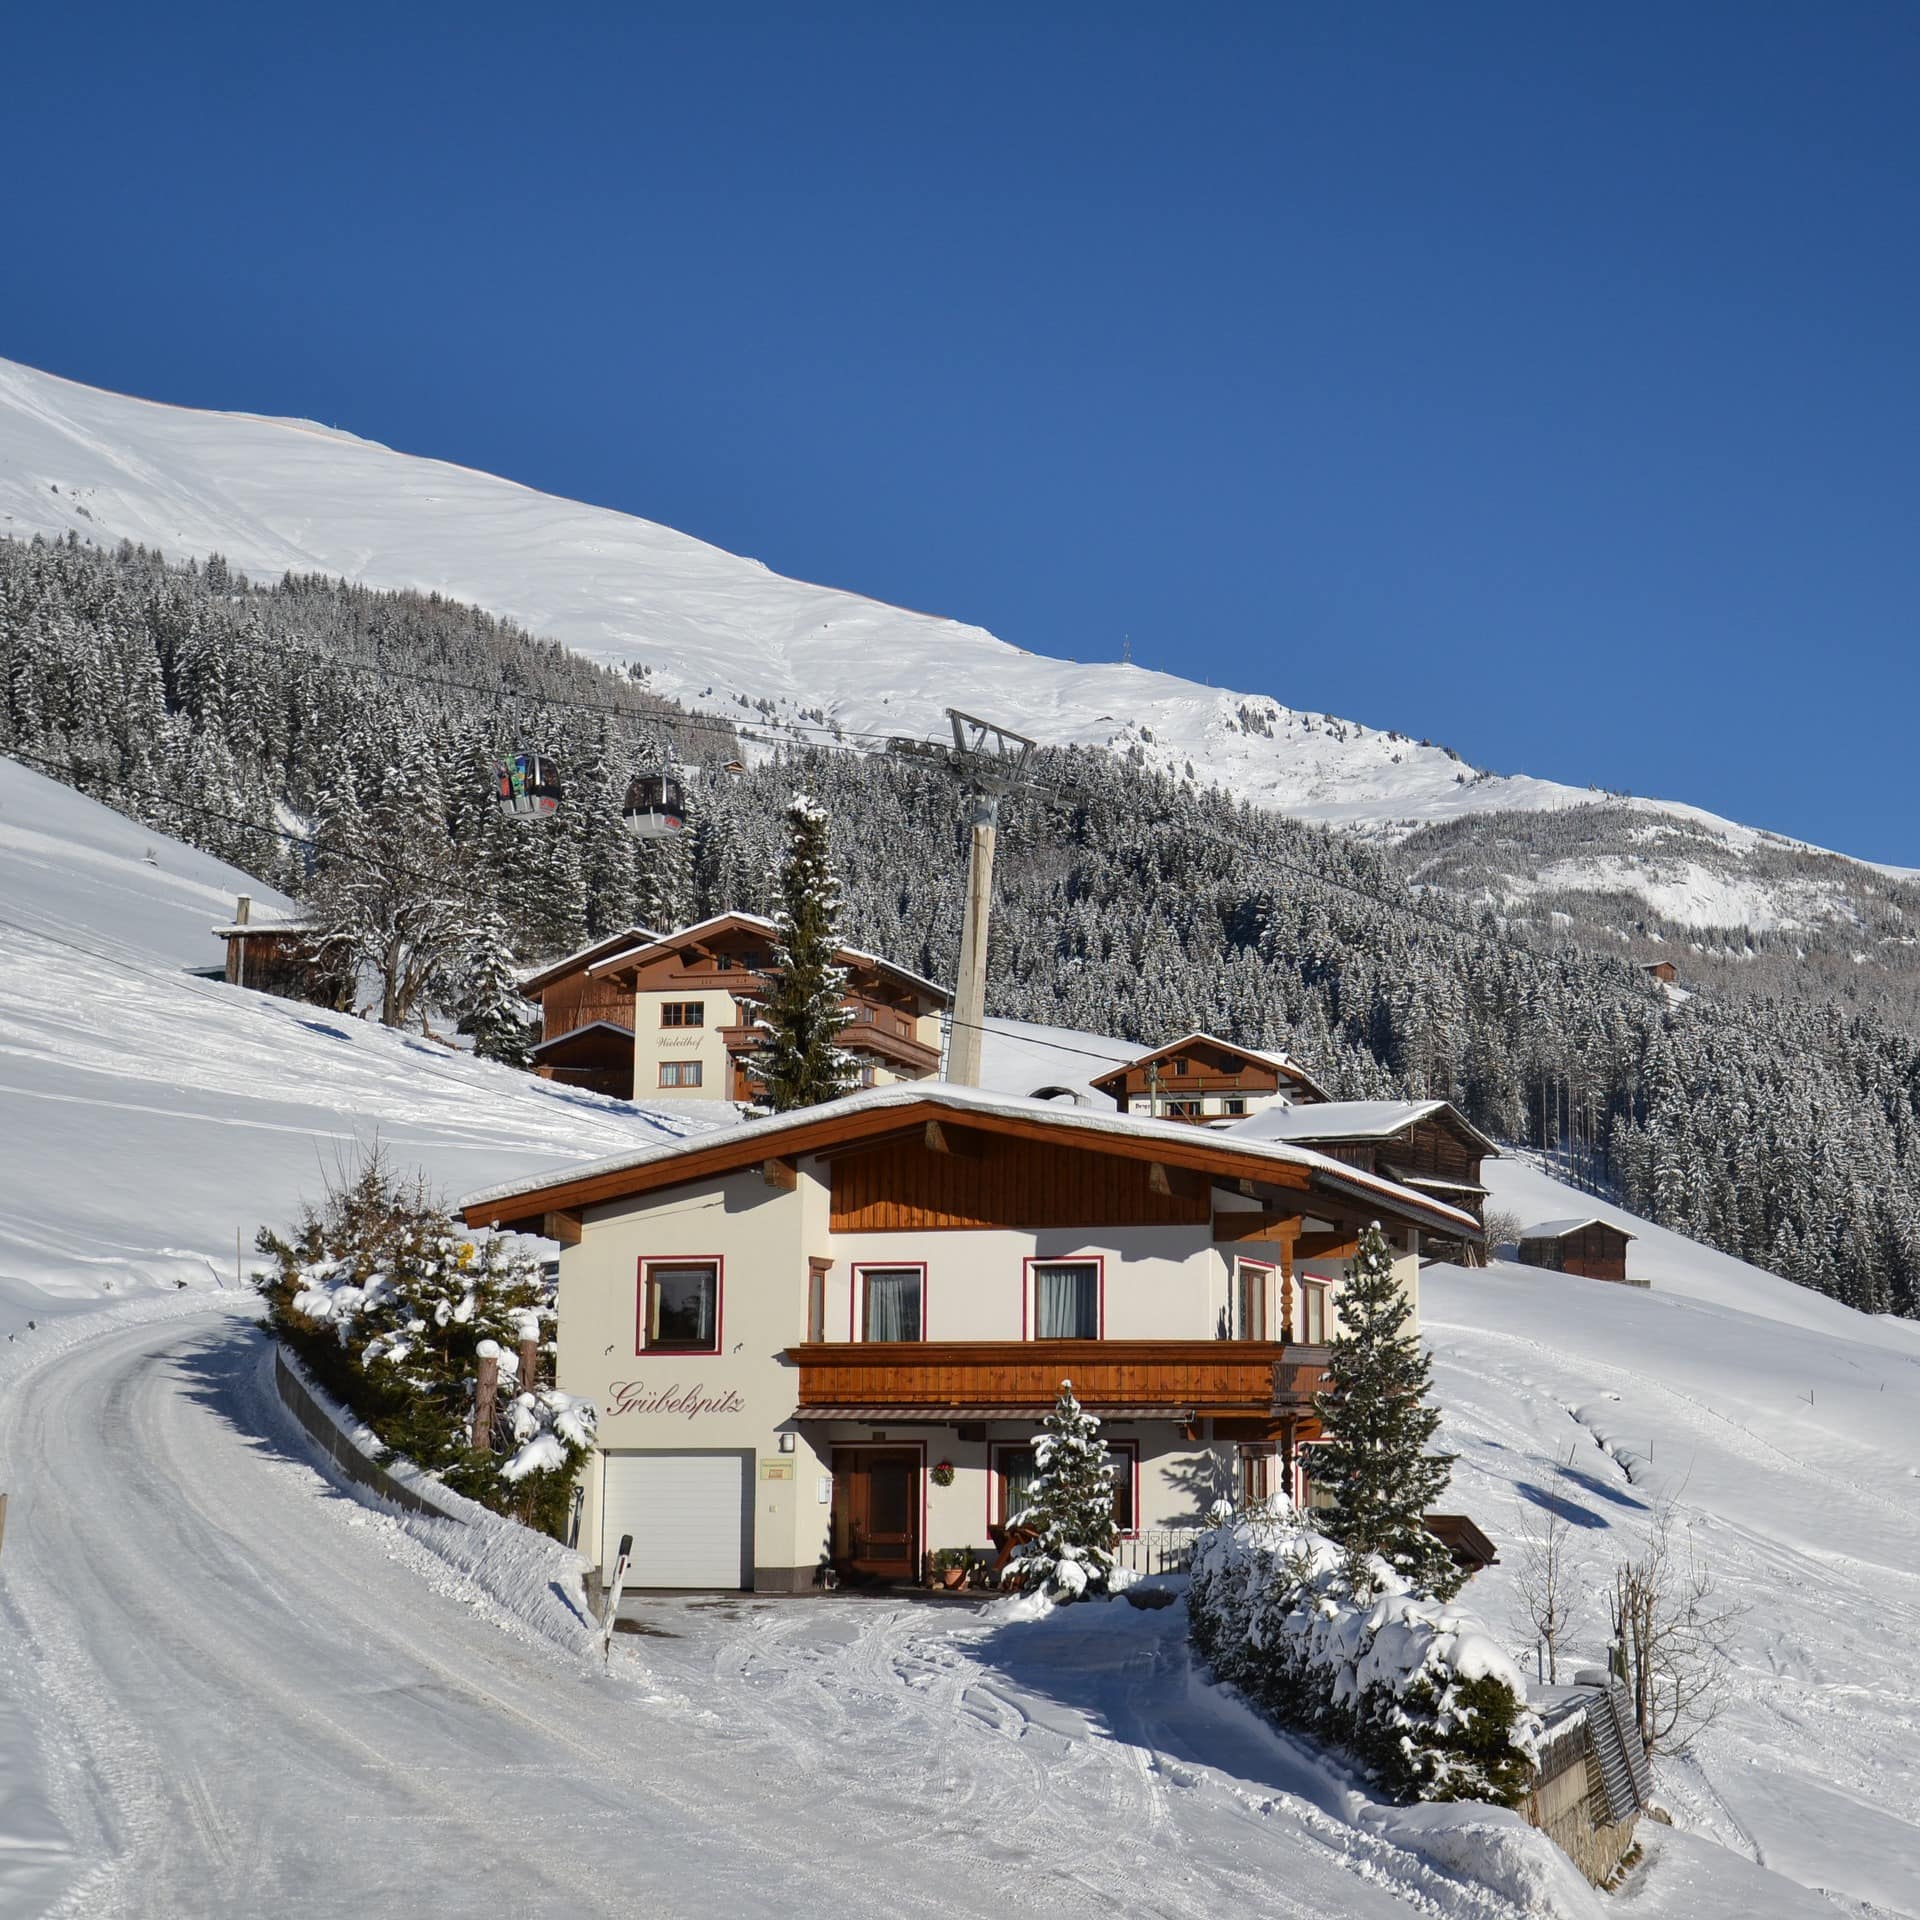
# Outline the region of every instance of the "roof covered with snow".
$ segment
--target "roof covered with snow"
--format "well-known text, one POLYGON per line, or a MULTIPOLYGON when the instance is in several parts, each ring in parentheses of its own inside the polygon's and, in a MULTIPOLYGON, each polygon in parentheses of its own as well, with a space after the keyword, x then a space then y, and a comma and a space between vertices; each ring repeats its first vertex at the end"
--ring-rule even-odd
MULTIPOLYGON (((667 933, 655 934, 640 930, 640 937, 593 960, 588 971, 603 972, 654 953, 699 942, 725 930, 736 927, 753 931, 771 940, 778 936, 778 922, 763 915, 731 910, 667 933)), ((836 958, 843 963, 869 967, 910 984, 946 1003, 952 1000, 951 990, 881 955, 842 944, 836 948, 836 958)))
MULTIPOLYGON (((459 1205, 472 1221, 514 1217, 502 1203, 522 1202, 527 1214, 582 1203, 573 1190, 592 1184, 595 1201, 618 1194, 620 1174, 649 1174, 699 1154, 701 1178, 713 1159, 744 1165, 783 1152, 807 1152, 809 1133, 858 1136, 862 1129, 843 1124, 868 1118, 882 1132, 893 1115, 930 1107, 959 1116, 1037 1121, 1064 1133, 1123 1146, 1146 1159, 1142 1147, 1163 1146, 1177 1165, 1199 1159, 1254 1179, 1263 1165, 1306 1170, 1321 1189, 1386 1203, 1400 1214, 1479 1235, 1473 1215, 1383 1178, 1299 1146, 1241 1138, 1175 1121, 1156 1120, 995 1093, 939 1081, 914 1081, 865 1090, 836 1101, 752 1120, 691 1139, 563 1168, 504 1186, 486 1188, 464 1196, 459 1205)), ((667 1183, 649 1178, 635 1181, 635 1192, 667 1183)))
MULTIPOLYGON (((1282 1074, 1312 1088, 1325 1099, 1324 1090, 1303 1065, 1286 1052, 1254 1048, 1203 1030, 1194 1030, 1174 1040, 1148 1049, 1133 1048, 1121 1066, 1142 1065, 1149 1061, 1166 1057, 1194 1045, 1208 1045, 1272 1067, 1282 1074)), ((1101 1077, 1103 1081, 1116 1078, 1117 1070, 1101 1077)))
POLYGON ((561 958, 528 971, 519 981, 519 990, 525 995, 536 996, 544 987, 613 954, 643 947, 662 938, 657 931, 636 923, 613 934, 605 936, 561 958))
POLYGON ((1628 1239, 1636 1237, 1617 1224, 1593 1215, 1544 1222, 1524 1228, 1519 1237, 1521 1241, 1564 1238, 1591 1227, 1598 1226, 1617 1233, 1628 1239))
POLYGON ((1394 1137, 1421 1121, 1439 1117, 1479 1143, 1485 1152, 1498 1153, 1497 1145, 1465 1119, 1450 1103, 1442 1100, 1398 1101, 1374 1100, 1271 1107, 1235 1123, 1228 1131, 1238 1137, 1292 1141, 1379 1140, 1394 1137))

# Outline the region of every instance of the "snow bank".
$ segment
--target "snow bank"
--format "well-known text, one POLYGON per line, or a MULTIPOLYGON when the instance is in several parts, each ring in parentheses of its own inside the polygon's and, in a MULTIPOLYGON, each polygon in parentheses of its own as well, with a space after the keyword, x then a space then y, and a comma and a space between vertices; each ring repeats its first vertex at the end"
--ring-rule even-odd
POLYGON ((1526 1789, 1537 1750, 1538 1719, 1526 1706, 1525 1677, 1484 1622, 1467 1608, 1417 1593, 1385 1563, 1373 1562, 1374 1594, 1357 1596, 1347 1583, 1340 1548, 1287 1513, 1269 1512, 1236 1518, 1205 1533, 1196 1545, 1189 1596, 1192 1638, 1218 1674, 1277 1717, 1349 1749, 1390 1793, 1436 1801, 1485 1800, 1513 1806, 1526 1789))
POLYGON ((1595 1920, 1607 1911, 1604 1903, 1554 1841, 1510 1809, 1469 1802, 1362 1809, 1358 1823, 1448 1872, 1473 1881, 1512 1902, 1522 1913, 1548 1920, 1595 1920))

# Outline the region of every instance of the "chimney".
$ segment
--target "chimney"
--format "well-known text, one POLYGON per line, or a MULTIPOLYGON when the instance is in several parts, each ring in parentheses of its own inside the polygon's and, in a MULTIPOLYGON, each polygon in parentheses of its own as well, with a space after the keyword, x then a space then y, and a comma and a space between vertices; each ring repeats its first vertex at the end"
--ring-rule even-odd
POLYGON ((234 919, 236 925, 246 925, 250 922, 251 895, 242 894, 237 896, 234 919))

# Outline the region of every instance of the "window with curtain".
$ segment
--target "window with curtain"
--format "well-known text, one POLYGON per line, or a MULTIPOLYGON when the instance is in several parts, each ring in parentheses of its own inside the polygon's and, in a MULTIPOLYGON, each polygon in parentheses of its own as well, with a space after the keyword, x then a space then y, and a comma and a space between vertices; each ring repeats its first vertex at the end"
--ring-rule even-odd
POLYGON ((870 1341, 919 1341, 922 1337, 923 1272, 916 1268, 868 1268, 863 1270, 865 1338, 870 1341))
MULTIPOLYGON (((1033 1449, 1025 1445, 996 1447, 994 1464, 998 1488, 998 1518, 1005 1525, 1028 1503, 1037 1470, 1033 1449)), ((1117 1443, 1108 1450, 1108 1466, 1113 1482, 1113 1510, 1116 1527, 1121 1533, 1131 1533, 1135 1527, 1134 1500, 1134 1475, 1138 1449, 1133 1443, 1117 1443)))
POLYGON ((651 1350, 676 1351, 713 1351, 717 1338, 718 1267, 714 1262, 654 1262, 646 1267, 646 1347, 651 1350))
POLYGON ((1040 1262, 1033 1267, 1035 1337, 1041 1340, 1099 1338, 1099 1266, 1092 1262, 1040 1262))

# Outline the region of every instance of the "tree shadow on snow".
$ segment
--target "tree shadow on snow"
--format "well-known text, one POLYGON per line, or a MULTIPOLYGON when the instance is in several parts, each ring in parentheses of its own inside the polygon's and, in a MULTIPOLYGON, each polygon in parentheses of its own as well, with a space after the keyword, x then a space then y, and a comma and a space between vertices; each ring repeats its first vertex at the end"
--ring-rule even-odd
POLYGON ((1257 1793, 1293 1795, 1342 1820, 1352 1818, 1355 1795, 1371 1799, 1363 1782, 1337 1756, 1272 1724, 1226 1690, 1211 1685, 1188 1647, 1185 1603, 1151 1612, 1114 1600, 1077 1603, 1041 1619, 1007 1621, 965 1638, 970 1652, 988 1673, 964 1701, 965 1710, 1004 1730, 1008 1708, 1021 1717, 1020 1739, 1042 1750, 1055 1741, 1065 1747, 1094 1733, 1140 1752, 1149 1768, 1173 1789, 1196 1789, 1203 1783, 1191 1769, 1204 1766, 1257 1793))
POLYGON ((1589 1493, 1617 1505, 1637 1511, 1648 1511, 1647 1503, 1590 1473, 1568 1466, 1563 1466, 1557 1470, 1560 1478, 1573 1482, 1589 1493))
POLYGON ((1587 1529, 1605 1529, 1609 1523, 1605 1517, 1559 1493, 1523 1484, 1516 1489, 1520 1498, 1557 1516, 1571 1525, 1587 1529))

